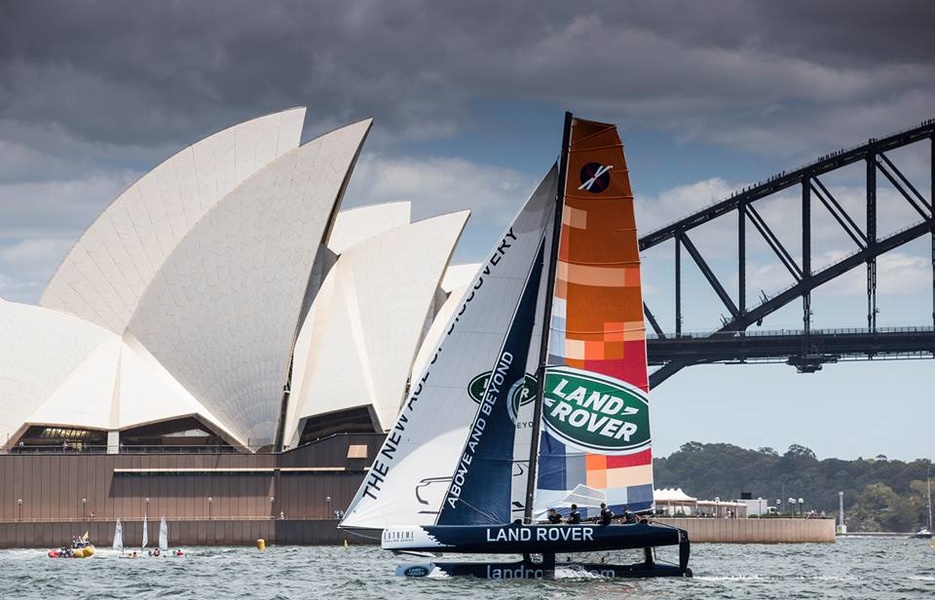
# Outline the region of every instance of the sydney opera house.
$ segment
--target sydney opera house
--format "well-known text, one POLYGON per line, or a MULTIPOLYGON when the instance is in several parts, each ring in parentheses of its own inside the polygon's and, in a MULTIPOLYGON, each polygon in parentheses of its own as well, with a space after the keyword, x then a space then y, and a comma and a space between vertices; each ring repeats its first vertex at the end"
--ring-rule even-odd
POLYGON ((150 171, 109 204, 66 254, 36 306, 0 301, 0 545, 29 545, 32 540, 72 532, 75 519, 102 528, 120 518, 132 521, 157 514, 181 521, 209 521, 188 543, 234 542, 258 534, 277 539, 277 532, 256 528, 264 519, 274 521, 280 540, 309 541, 284 530, 289 521, 328 520, 349 501, 385 430, 393 423, 414 371, 418 372, 474 271, 470 268, 449 268, 449 261, 467 219, 467 210, 411 223, 408 202, 341 210, 341 200, 372 122, 362 120, 300 145, 305 109, 293 109, 238 124, 187 147, 150 171), (216 521, 229 523, 226 532, 211 528, 216 521), (64 522, 62 532, 39 525, 64 522))

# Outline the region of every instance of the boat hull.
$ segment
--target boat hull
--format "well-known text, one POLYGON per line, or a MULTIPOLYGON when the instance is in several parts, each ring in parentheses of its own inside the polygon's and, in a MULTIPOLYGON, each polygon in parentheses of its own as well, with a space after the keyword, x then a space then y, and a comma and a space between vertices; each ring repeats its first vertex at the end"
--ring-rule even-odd
POLYGON ((404 564, 397 567, 396 575, 412 577, 441 576, 470 576, 489 579, 552 579, 557 568, 563 571, 563 576, 639 577, 692 576, 689 568, 690 544, 685 530, 662 524, 642 522, 623 525, 531 525, 513 524, 501 526, 429 526, 393 527, 385 529, 382 536, 382 548, 398 552, 443 552, 505 554, 523 554, 523 560, 514 562, 462 562, 432 561, 404 564), (620 565, 567 561, 556 566, 555 553, 569 554, 588 552, 633 549, 644 548, 645 561, 633 564, 620 565), (676 545, 679 549, 679 565, 658 564, 654 561, 652 547, 676 545), (541 560, 533 561, 531 555, 541 555, 541 560))
POLYGON ((47 552, 47 556, 51 558, 89 558, 93 556, 95 552, 94 546, 88 543, 87 545, 70 548, 65 551, 58 549, 52 549, 47 552))

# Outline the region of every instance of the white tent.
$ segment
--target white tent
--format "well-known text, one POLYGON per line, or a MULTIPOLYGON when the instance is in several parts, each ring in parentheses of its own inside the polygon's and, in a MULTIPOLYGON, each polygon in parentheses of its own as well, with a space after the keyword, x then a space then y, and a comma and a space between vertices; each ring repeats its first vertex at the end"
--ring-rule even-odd
POLYGON ((654 489, 654 501, 657 507, 664 509, 667 514, 691 514, 695 512, 698 500, 685 494, 681 488, 654 489))

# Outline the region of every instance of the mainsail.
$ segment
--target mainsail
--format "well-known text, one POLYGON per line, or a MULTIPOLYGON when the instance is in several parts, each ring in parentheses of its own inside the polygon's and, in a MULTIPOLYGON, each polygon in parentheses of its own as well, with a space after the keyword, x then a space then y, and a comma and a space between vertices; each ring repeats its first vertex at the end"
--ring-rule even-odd
POLYGON ((123 537, 123 530, 121 522, 119 518, 116 522, 114 535, 113 540, 112 548, 118 551, 123 552, 124 548, 123 537))
POLYGON ((148 528, 147 517, 148 516, 144 515, 142 527, 142 536, 141 549, 145 549, 148 544, 148 528))
POLYGON ((166 518, 162 517, 160 523, 158 546, 161 551, 164 552, 168 550, 168 528, 166 518))
POLYGON ((639 255, 632 194, 622 143, 613 125, 570 118, 561 218, 542 405, 543 430, 540 441, 535 511, 538 515, 550 506, 566 505, 583 495, 598 498, 603 494, 607 504, 617 513, 626 505, 635 512, 652 506, 652 461, 648 411, 648 383, 639 255))

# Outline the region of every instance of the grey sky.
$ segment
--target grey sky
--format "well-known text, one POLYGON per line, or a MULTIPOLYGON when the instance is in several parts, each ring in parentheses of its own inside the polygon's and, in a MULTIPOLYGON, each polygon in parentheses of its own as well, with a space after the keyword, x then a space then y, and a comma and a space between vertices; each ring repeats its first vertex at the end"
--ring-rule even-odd
POLYGON ((833 128, 845 106, 867 119, 878 110, 932 99, 935 43, 928 29, 935 12, 931 3, 909 1, 779 2, 708 1, 606 2, 256 2, 247 0, 158 2, 13 0, 1 6, 0 89, 4 135, 28 143, 50 128, 85 142, 131 146, 176 145, 244 118, 296 104, 308 104, 320 128, 375 115, 388 135, 417 139, 454 132, 471 122, 469 102, 481 96, 568 100, 626 122, 638 117, 675 131, 690 125, 692 134, 734 136, 752 124, 765 132, 801 119, 833 128))

